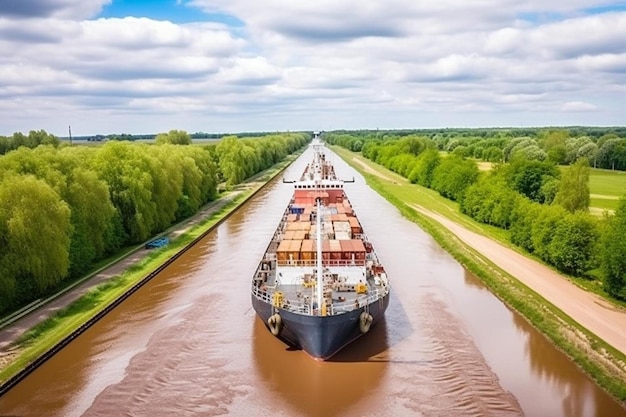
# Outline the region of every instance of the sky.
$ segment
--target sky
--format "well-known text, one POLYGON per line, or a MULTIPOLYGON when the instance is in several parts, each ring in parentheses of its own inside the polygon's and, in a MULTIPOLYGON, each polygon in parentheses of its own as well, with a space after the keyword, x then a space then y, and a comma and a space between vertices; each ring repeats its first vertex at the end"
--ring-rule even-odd
POLYGON ((599 126, 626 125, 626 1, 574 0, 315 0, 0 0, 0 135, 42 129, 59 136, 67 136, 70 125, 75 136, 117 133, 157 133, 177 129, 190 132, 233 133, 239 132, 356 129, 410 129, 450 127, 517 127, 586 125, 599 126))

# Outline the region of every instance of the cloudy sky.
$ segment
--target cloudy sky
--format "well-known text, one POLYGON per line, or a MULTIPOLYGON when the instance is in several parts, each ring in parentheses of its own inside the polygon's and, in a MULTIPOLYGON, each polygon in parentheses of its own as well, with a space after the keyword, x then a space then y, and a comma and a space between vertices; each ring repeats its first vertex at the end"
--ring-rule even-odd
POLYGON ((504 126, 626 125, 626 1, 576 0, 314 0, 0 0, 0 136, 40 129, 65 137, 71 124, 73 135, 120 133, 156 133, 172 129, 213 132, 504 126))

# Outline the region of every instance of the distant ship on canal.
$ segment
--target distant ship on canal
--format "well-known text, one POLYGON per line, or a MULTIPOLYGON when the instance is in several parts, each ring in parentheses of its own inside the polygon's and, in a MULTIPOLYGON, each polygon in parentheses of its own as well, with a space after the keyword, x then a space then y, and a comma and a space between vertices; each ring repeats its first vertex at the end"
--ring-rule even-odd
POLYGON ((324 145, 316 132, 311 144, 313 157, 299 180, 293 181, 294 193, 253 277, 251 295, 253 307, 271 333, 289 345, 298 347, 316 359, 327 360, 347 345, 369 331, 383 317, 389 303, 390 285, 384 268, 367 238, 344 190, 344 181, 336 177, 333 165, 326 158, 324 145))

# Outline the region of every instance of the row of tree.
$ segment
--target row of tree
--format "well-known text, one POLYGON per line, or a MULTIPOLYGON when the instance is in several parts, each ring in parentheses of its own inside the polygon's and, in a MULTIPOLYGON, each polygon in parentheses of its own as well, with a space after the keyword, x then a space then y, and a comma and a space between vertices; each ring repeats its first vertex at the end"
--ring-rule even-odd
POLYGON ((60 142, 59 138, 42 130, 37 131, 31 130, 28 135, 18 132, 15 133, 11 136, 0 136, 0 155, 3 155, 10 151, 21 147, 34 148, 40 145, 47 145, 58 146, 60 142))
MULTIPOLYGON (((401 144, 414 143, 427 139, 434 143, 437 149, 458 155, 463 158, 470 157, 492 162, 509 162, 517 155, 529 160, 546 161, 559 165, 569 165, 581 158, 586 158, 592 167, 626 171, 626 129, 585 130, 581 128, 575 129, 528 129, 520 130, 512 129, 488 130, 489 135, 478 135, 486 130, 454 130, 443 133, 439 130, 411 132, 407 131, 396 132, 364 131, 353 133, 332 133, 335 142, 358 153, 365 143, 378 140, 387 142, 402 139, 401 144), (598 132, 605 132, 598 137, 598 132)), ((420 148, 398 150, 416 154, 420 148)), ((390 155, 394 154, 393 150, 384 150, 390 155)))
POLYGON ((622 201, 614 215, 600 218, 589 214, 589 161, 581 157, 564 170, 559 170, 553 162, 531 159, 523 152, 512 154, 508 163, 498 164, 493 170, 482 172, 478 169, 476 162, 456 153, 442 154, 435 140, 410 135, 402 138, 371 139, 345 134, 325 133, 325 139, 329 142, 353 149, 357 143, 364 156, 404 176, 412 182, 435 190, 445 197, 458 202, 462 212, 481 222, 509 230, 510 241, 566 273, 591 278, 590 271, 598 271, 603 280, 605 290, 613 297, 624 297, 626 284, 626 245, 622 237, 626 235, 626 197, 622 201))
POLYGON ((92 268, 95 263, 129 245, 142 242, 165 230, 174 223, 190 216, 218 195, 218 183, 235 184, 281 160, 301 147, 310 139, 310 135, 297 133, 271 135, 256 139, 227 138, 217 144, 201 146, 172 145, 184 132, 174 131, 171 143, 164 139, 160 145, 112 141, 97 147, 41 145, 33 148, 21 147, 0 157, 0 287, 0 313, 45 295, 67 280, 81 276, 92 268))

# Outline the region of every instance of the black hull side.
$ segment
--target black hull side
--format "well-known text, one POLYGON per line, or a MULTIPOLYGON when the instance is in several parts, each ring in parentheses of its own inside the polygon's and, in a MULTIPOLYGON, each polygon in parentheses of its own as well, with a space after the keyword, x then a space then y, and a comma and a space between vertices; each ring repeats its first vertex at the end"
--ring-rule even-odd
MULTIPOLYGON (((346 313, 322 317, 302 315, 283 309, 279 310, 283 325, 278 337, 286 343, 300 348, 315 359, 326 360, 330 358, 344 347, 364 334, 359 329, 359 317, 366 307, 362 307, 346 313)), ((386 296, 368 306, 367 311, 373 318, 372 327, 383 318, 389 303, 389 292, 386 296)), ((269 330, 268 319, 275 312, 270 304, 263 302, 252 294, 252 303, 255 310, 269 330)))

